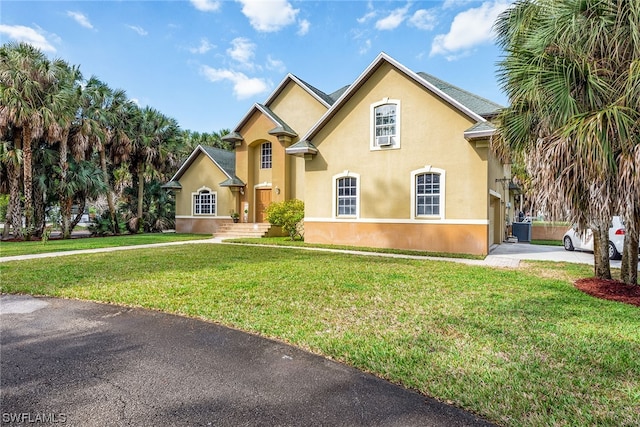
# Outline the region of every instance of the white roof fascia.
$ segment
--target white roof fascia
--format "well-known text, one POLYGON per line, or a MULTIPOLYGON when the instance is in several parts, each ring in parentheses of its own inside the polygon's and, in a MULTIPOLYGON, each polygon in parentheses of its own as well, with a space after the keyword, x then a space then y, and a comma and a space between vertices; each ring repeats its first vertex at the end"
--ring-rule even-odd
POLYGON ((233 178, 216 162, 214 158, 210 156, 200 143, 192 152, 182 165, 169 181, 179 181, 179 178, 190 166, 195 159, 199 152, 204 153, 229 179, 233 178))
POLYGON ((464 132, 464 137, 468 139, 482 138, 492 136, 496 133, 497 129, 493 129, 491 130, 469 131, 464 132))
POLYGON ((311 140, 318 130, 325 125, 329 118, 333 116, 335 110, 338 110, 345 99, 350 97, 352 93, 358 90, 363 82, 367 79, 372 71, 379 66, 380 62, 384 60, 388 62, 400 70, 419 84, 426 88, 477 122, 486 122, 486 119, 469 109, 433 85, 422 78, 417 74, 395 60, 382 51, 376 58, 360 75, 336 101, 331 107, 300 140, 311 140))
POLYGON ((314 98, 322 104, 327 108, 332 107, 325 100, 320 97, 304 83, 298 78, 294 74, 288 73, 285 77, 267 99, 263 104, 268 106, 273 101, 286 85, 290 79, 291 80, 301 87, 314 98))
POLYGON ((258 103, 254 103, 252 107, 248 111, 238 123, 234 130, 235 132, 239 132, 239 131, 242 126, 251 116, 256 109, 267 116, 275 125, 282 125, 282 123, 273 117, 273 115, 268 112, 258 103))

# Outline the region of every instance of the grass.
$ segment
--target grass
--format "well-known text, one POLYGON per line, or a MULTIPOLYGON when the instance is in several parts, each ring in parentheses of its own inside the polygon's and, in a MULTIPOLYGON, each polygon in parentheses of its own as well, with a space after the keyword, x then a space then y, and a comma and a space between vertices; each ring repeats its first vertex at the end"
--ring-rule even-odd
POLYGON ((227 242, 234 243, 281 246, 296 247, 306 247, 365 252, 383 253, 420 256, 440 257, 466 259, 483 259, 486 257, 474 255, 458 253, 432 252, 383 248, 360 247, 341 245, 317 244, 306 243, 302 240, 297 239, 292 241, 289 237, 263 237, 261 238, 239 238, 226 240, 227 242))
POLYGON ((593 298, 573 288, 571 280, 591 275, 590 266, 558 263, 532 263, 518 270, 493 269, 445 262, 359 256, 340 253, 311 252, 294 249, 232 245, 188 245, 119 252, 2 263, 0 291, 83 299, 150 308, 212 321, 282 340, 343 362, 438 399, 462 407, 498 424, 513 426, 640 426, 640 311, 636 307, 593 298))
POLYGON ((540 245, 557 246, 563 246, 563 242, 560 240, 531 240, 530 244, 540 245))
POLYGON ((124 246, 129 246, 179 241, 205 239, 212 237, 208 235, 185 234, 167 233, 149 233, 145 234, 126 235, 109 237, 93 238, 77 238, 64 240, 60 239, 50 239, 45 242, 41 241, 16 242, 6 241, 0 241, 0 257, 4 257, 52 252, 69 251, 124 246))

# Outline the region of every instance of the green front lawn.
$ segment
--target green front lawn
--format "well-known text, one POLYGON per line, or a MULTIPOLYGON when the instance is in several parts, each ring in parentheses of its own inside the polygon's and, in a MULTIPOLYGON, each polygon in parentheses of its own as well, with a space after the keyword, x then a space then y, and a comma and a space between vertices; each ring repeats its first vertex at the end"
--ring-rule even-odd
POLYGON ((45 253, 52 252, 69 251, 101 248, 123 246, 130 246, 178 241, 205 239, 213 237, 209 235, 184 234, 168 233, 149 233, 147 234, 124 235, 118 236, 90 238, 77 238, 64 240, 60 239, 52 239, 45 241, 32 241, 24 242, 0 241, 0 257, 45 253))
POLYGON ((517 270, 495 269, 442 262, 372 257, 281 248, 201 244, 2 263, 0 291, 101 301, 150 308, 201 318, 282 340, 346 363, 470 411, 498 424, 514 426, 640 426, 640 311, 637 307, 593 298, 573 288, 571 280, 591 275, 591 266, 537 262, 517 270))

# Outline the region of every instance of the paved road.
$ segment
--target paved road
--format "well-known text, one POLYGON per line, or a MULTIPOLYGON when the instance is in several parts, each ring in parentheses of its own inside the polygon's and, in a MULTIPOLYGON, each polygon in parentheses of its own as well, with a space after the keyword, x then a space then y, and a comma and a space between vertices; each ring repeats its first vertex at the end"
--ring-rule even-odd
POLYGON ((401 388, 367 374, 283 344, 209 323, 152 311, 70 300, 2 295, 0 301, 1 425, 44 425, 29 421, 46 419, 70 426, 387 426, 487 426, 491 425, 470 414, 401 388), (22 422, 4 423, 12 417, 22 422))

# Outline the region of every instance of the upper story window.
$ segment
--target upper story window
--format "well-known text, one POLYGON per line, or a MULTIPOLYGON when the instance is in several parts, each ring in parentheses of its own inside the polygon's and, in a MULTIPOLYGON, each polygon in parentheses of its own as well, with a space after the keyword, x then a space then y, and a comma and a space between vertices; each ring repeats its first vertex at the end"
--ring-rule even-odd
POLYGON ((193 215, 216 215, 216 204, 217 194, 209 189, 207 188, 201 188, 198 192, 193 194, 193 215))
POLYGON ((346 171, 344 173, 334 176, 334 213, 335 217, 357 217, 359 213, 359 175, 346 171))
POLYGON ((272 142, 266 142, 261 145, 261 161, 260 165, 261 169, 272 169, 272 142))
POLYGON ((412 208, 413 216, 420 218, 444 219, 444 214, 445 174, 444 170, 428 167, 412 172, 412 179, 413 201, 412 208))
POLYGON ((372 134, 371 141, 371 149, 400 148, 400 101, 386 98, 381 101, 371 105, 372 134))

